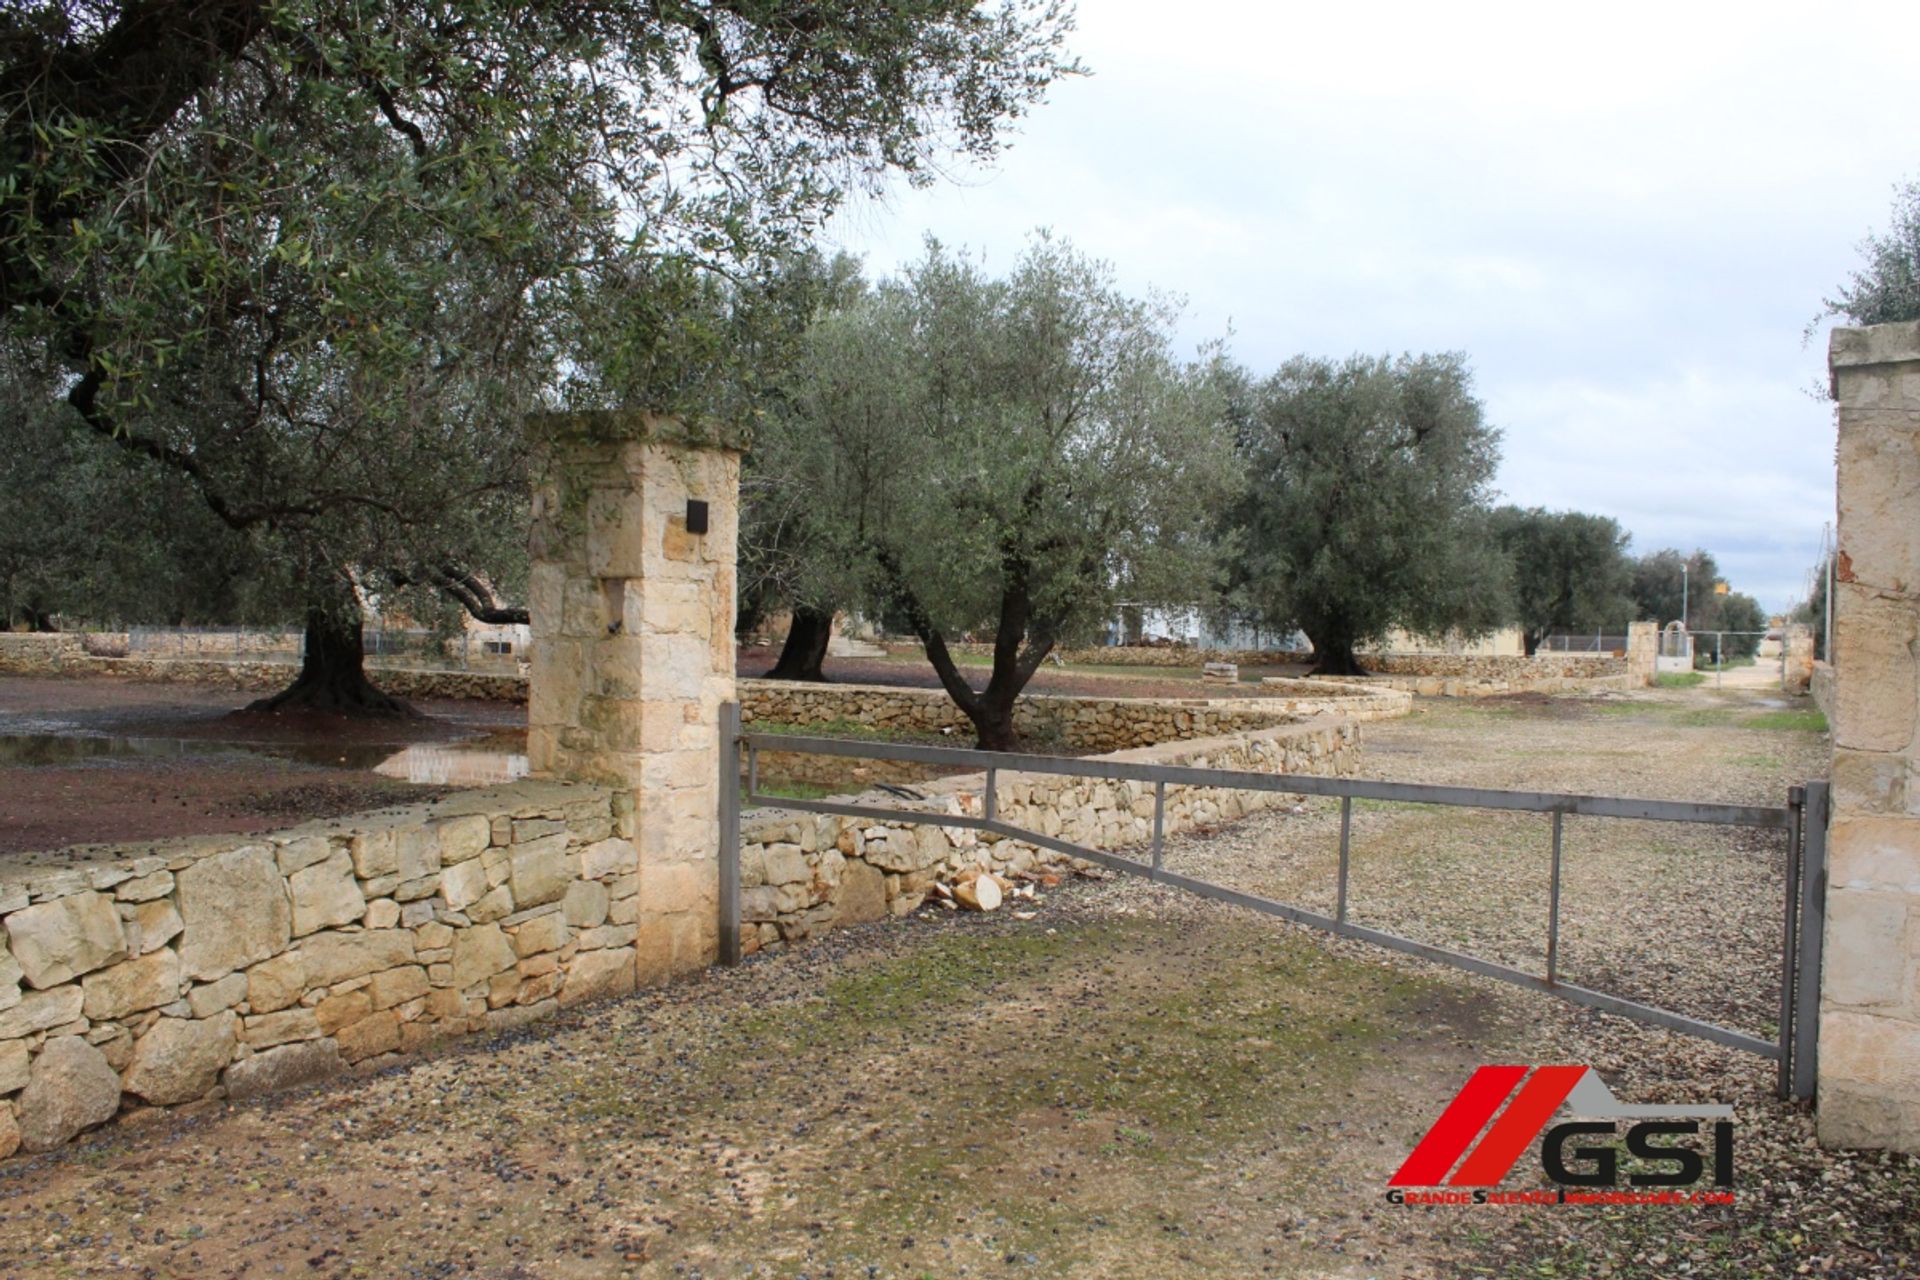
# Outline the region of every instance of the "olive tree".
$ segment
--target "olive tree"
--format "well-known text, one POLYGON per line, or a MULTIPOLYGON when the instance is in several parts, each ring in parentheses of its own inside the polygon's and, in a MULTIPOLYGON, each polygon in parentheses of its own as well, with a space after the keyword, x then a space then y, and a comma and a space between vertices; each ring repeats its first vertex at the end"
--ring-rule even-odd
POLYGON ((680 407, 660 388, 687 361, 674 307, 691 270, 746 271, 805 236, 849 190, 901 170, 920 181, 941 154, 995 152, 1005 125, 1074 65, 1059 52, 1068 14, 1049 0, 912 0, 900 5, 726 0, 426 4, 403 0, 27 0, 0 13, 0 333, 95 437, 184 479, 226 528, 273 544, 303 588, 314 666, 302 679, 324 702, 387 709, 358 678, 358 621, 346 583, 353 572, 387 573, 391 585, 437 583, 496 617, 502 611, 472 557, 511 516, 496 500, 519 488, 517 426, 523 409, 564 381, 567 394, 680 407), (578 312, 609 318, 586 344, 578 312))
POLYGON ((1859 326, 1920 319, 1920 183, 1908 183, 1897 188, 1889 227, 1884 233, 1871 235, 1860 246, 1865 261, 1826 302, 1827 314, 1838 315, 1859 326))
POLYGON ((1480 634, 1504 621, 1509 612, 1509 564, 1492 539, 1486 504, 1498 458, 1499 432, 1487 424, 1463 356, 1444 354, 1391 358, 1356 356, 1340 362, 1299 356, 1256 387, 1243 439, 1248 483, 1234 523, 1242 544, 1235 563, 1233 600, 1265 625, 1299 628, 1310 639, 1319 675, 1363 674, 1356 648, 1385 639, 1392 629, 1480 634))
POLYGON ((1532 655, 1553 632, 1586 632, 1623 626, 1635 613, 1631 596, 1632 564, 1626 553, 1629 536, 1613 518, 1586 513, 1505 506, 1493 512, 1491 532, 1512 561, 1514 615, 1522 629, 1526 654, 1532 655))
POLYGON ((1108 267, 1043 236, 1000 279, 934 244, 914 266, 814 325, 792 382, 794 483, 815 496, 817 555, 861 565, 870 598, 907 621, 951 699, 970 719, 983 749, 1015 747, 1014 702, 1054 646, 1103 622, 1115 600, 1212 580, 1211 515, 1232 486, 1236 460, 1206 362, 1183 362, 1173 352, 1174 304, 1163 298, 1136 299, 1118 290, 1108 267), (992 662, 984 687, 970 684, 949 645, 949 636, 977 631, 992 638, 992 662))

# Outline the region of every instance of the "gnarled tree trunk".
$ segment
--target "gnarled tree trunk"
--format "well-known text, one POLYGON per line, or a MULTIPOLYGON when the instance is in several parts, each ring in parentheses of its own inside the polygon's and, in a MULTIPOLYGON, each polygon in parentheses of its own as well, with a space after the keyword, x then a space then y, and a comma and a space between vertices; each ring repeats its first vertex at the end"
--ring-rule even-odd
POLYGON ((1315 663, 1309 674, 1329 676, 1364 676, 1368 674, 1360 664, 1352 637, 1309 633, 1309 638, 1313 645, 1315 663))
POLYGON ((276 694, 250 703, 247 711, 317 711, 356 716, 410 716, 416 714, 408 704, 381 691, 368 680, 364 668, 363 619, 357 603, 348 595, 345 603, 309 604, 306 620, 304 652, 300 674, 290 686, 276 694))
POLYGON ((793 611, 792 619, 780 656, 775 666, 766 673, 767 679, 814 682, 825 682, 823 664, 831 637, 833 611, 798 605, 793 611))

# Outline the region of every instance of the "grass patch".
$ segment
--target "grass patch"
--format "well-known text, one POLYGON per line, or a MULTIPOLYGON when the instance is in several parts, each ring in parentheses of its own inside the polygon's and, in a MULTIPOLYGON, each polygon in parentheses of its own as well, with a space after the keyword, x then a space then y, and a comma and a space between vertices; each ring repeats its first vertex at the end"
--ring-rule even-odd
POLYGON ((769 781, 761 779, 758 793, 763 796, 805 800, 823 799, 838 794, 844 794, 861 784, 850 784, 834 786, 798 781, 769 781))
POLYGON ((867 741, 904 742, 934 745, 972 745, 970 735, 957 744, 954 738, 962 736, 958 730, 952 735, 923 731, 895 729, 873 726, 842 717, 833 719, 801 723, 755 720, 742 726, 746 733, 842 738, 867 741))
POLYGON ((1707 678, 1706 674, 1698 671, 1681 673, 1661 673, 1656 676, 1655 683, 1657 687, 1669 689, 1679 689, 1696 687, 1704 683, 1707 678))
POLYGON ((1772 711, 1751 716, 1742 721, 1742 727, 1758 729, 1823 733, 1828 730, 1828 723, 1823 713, 1816 709, 1772 711))

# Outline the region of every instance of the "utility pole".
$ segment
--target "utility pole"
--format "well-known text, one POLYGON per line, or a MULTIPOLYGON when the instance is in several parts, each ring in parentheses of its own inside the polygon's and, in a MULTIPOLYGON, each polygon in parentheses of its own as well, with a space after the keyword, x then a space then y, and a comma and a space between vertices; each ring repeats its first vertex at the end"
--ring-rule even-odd
POLYGON ((1689 567, 1684 561, 1682 566, 1683 584, 1683 602, 1681 622, 1684 631, 1687 627, 1688 615, 1688 577, 1689 567))

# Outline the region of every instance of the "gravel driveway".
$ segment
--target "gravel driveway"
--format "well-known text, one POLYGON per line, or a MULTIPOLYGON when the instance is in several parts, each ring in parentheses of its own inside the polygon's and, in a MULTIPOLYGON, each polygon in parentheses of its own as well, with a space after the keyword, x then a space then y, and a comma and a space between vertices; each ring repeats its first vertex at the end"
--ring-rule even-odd
MULTIPOLYGON (((1103 878, 1053 890, 1031 919, 929 912, 569 1015, 506 1038, 455 1045, 400 1068, 279 1099, 118 1126, 62 1153, 0 1165, 0 1275, 430 1277, 1589 1276, 1915 1275, 1916 1165, 1904 1157, 1829 1157, 1813 1148, 1806 1116, 1772 1100, 1770 1063, 1127 879, 1103 878), (1630 1101, 1730 1101, 1738 1107, 1738 1204, 1716 1210, 1409 1209, 1384 1202, 1384 1181, 1477 1063, 1590 1062, 1630 1101)), ((1368 770, 1379 777, 1768 802, 1820 768, 1825 742, 1796 711, 1692 691, 1624 699, 1423 704, 1419 717, 1367 728, 1368 770)), ((1569 964, 1747 1024, 1765 1021, 1766 931, 1777 873, 1769 848, 1569 830, 1569 964)), ((1487 832, 1396 806, 1356 815, 1356 903, 1366 918, 1523 957, 1537 942, 1545 819, 1516 825, 1490 857, 1487 832)), ((1174 862, 1308 900, 1327 889, 1326 806, 1179 842, 1174 862)))

